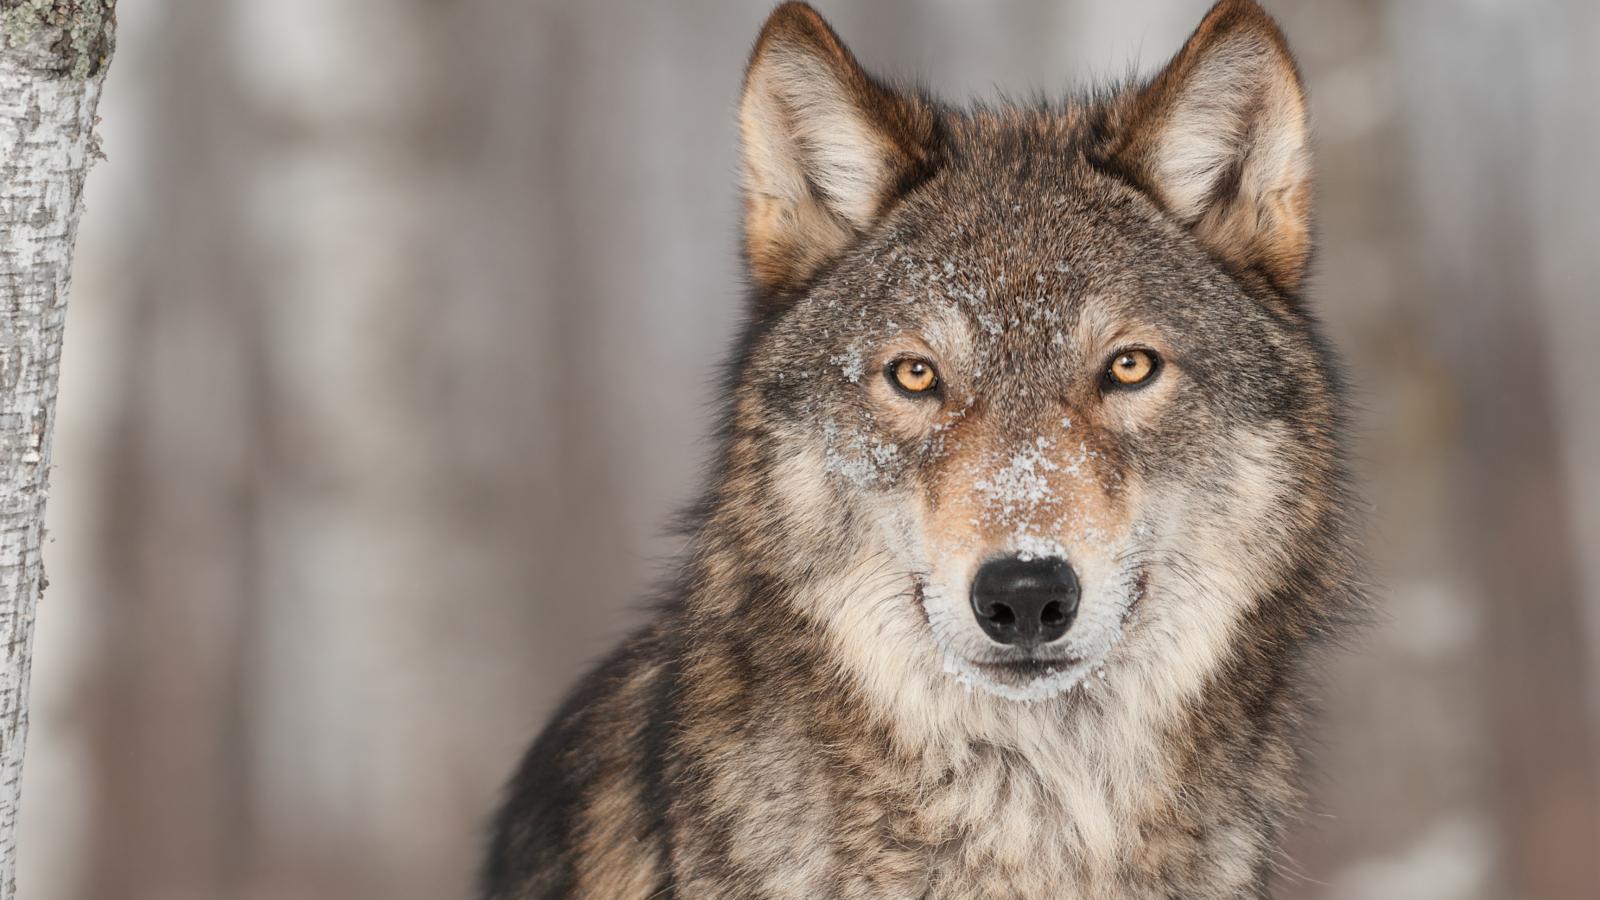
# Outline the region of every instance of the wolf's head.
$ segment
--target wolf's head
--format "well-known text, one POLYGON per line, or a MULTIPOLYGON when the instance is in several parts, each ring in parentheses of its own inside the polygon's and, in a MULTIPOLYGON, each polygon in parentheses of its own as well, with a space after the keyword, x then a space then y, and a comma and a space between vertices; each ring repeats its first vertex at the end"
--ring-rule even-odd
POLYGON ((763 559, 860 676, 891 690, 911 671, 1014 699, 1047 700, 1111 669, 1179 694, 1215 673, 1242 644, 1247 619, 1276 614, 1291 622, 1298 589, 1325 569, 1316 556, 1338 552, 1339 423, 1330 363, 1299 297, 1309 253, 1310 177, 1306 102, 1296 68, 1274 23, 1251 0, 1222 0, 1168 66, 1149 83, 1063 104, 954 110, 868 76, 819 15, 802 3, 781 5, 764 28, 748 68, 741 107, 745 208, 744 245, 756 296, 752 333, 736 374, 727 468, 713 499, 732 549, 763 559))

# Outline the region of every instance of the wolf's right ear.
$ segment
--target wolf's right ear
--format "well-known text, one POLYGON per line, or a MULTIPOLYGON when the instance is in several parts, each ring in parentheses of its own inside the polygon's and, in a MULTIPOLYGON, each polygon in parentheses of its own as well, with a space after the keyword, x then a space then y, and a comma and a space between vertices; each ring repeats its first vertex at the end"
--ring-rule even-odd
POLYGON ((800 284, 862 232, 876 223, 897 198, 933 170, 938 120, 931 106, 919 97, 894 91, 866 73, 820 15, 805 3, 791 2, 779 6, 769 17, 756 44, 746 72, 740 110, 744 206, 744 247, 754 280, 764 300, 800 284))
POLYGON ((1259 271, 1285 289, 1296 290, 1304 275, 1310 250, 1311 161, 1309 125, 1304 87, 1280 29, 1255 0, 1219 0, 1179 53, 1158 76, 1135 96, 1110 154, 1120 167, 1150 192, 1220 258, 1241 269, 1259 271))

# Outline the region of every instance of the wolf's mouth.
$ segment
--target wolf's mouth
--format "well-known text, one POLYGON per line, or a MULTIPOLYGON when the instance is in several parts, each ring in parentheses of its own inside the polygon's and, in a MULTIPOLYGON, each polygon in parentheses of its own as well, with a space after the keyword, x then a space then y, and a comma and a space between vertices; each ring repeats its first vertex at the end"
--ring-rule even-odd
POLYGON ((973 661, 974 665, 997 680, 1015 683, 1024 683, 1058 674, 1080 664, 1082 660, 1070 656, 1054 658, 1031 658, 991 661, 973 661))

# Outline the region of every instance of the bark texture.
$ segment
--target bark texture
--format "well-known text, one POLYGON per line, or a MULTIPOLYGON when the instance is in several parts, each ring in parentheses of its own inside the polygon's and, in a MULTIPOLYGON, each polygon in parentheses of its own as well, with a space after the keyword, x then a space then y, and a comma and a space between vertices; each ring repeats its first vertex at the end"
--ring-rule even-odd
POLYGON ((46 582, 41 557, 54 415, 71 261, 87 168, 98 152, 94 131, 95 111, 110 51, 113 1, 66 3, 43 0, 0 0, 4 36, 0 38, 0 900, 15 897, 16 831, 25 740, 34 612, 46 582))

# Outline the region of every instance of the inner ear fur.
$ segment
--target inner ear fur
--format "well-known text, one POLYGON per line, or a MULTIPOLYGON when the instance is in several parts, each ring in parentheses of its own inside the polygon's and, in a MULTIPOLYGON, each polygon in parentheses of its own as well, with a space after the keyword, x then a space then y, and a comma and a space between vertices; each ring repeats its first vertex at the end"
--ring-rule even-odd
POLYGON ((1303 279, 1311 251, 1312 172, 1308 112, 1303 82, 1280 28, 1254 0, 1223 0, 1215 5, 1173 60, 1125 105, 1109 157, 1215 254, 1237 269, 1258 271, 1282 289, 1297 291, 1303 279))
POLYGON ((792 1, 776 8, 763 28, 746 71, 740 107, 745 250, 753 279, 763 295, 772 296, 803 282, 859 234, 873 226, 898 197, 934 169, 938 117, 931 103, 914 94, 896 91, 867 74, 821 16, 807 4, 792 1))

